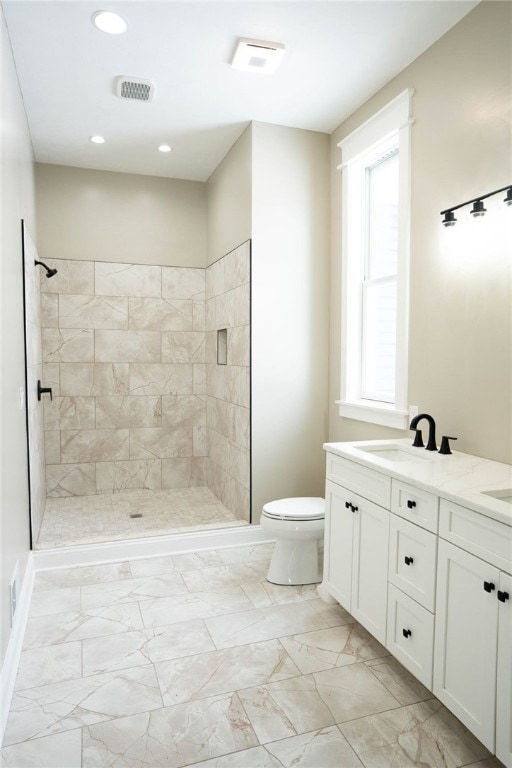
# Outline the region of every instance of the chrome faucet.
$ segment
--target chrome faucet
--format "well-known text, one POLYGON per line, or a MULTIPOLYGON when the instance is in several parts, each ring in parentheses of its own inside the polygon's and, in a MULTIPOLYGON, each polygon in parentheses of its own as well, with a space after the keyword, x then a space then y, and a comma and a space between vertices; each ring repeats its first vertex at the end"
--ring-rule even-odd
MULTIPOLYGON (((410 424, 410 430, 417 430, 417 426, 420 421, 424 419, 428 420, 429 426, 429 434, 428 441, 426 446, 426 450, 433 451, 437 450, 435 435, 435 422, 433 417, 428 414, 422 413, 424 414, 419 414, 413 418, 410 424)), ((421 445, 421 442, 418 443, 415 438, 415 445, 421 445)), ((416 434, 416 438, 419 436, 416 434)))

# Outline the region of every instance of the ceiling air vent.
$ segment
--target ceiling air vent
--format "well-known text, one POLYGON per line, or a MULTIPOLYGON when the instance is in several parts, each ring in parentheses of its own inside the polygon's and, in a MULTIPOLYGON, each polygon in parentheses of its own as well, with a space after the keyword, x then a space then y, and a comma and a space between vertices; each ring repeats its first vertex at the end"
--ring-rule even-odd
POLYGON ((154 93, 154 84, 149 80, 133 77, 119 76, 115 82, 115 93, 119 98, 147 102, 152 100, 154 93))

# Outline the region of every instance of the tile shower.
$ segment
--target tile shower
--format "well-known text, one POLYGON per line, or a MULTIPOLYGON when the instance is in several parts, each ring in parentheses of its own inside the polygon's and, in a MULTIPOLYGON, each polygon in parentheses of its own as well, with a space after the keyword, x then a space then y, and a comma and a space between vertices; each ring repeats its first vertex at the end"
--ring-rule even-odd
POLYGON ((50 259, 49 264, 59 270, 54 279, 41 281, 41 325, 44 386, 53 388, 53 400, 44 397, 44 441, 46 468, 47 500, 39 546, 157 534, 172 530, 250 522, 250 245, 248 241, 206 269, 50 259), (218 331, 225 332, 226 360, 218 359, 218 331))

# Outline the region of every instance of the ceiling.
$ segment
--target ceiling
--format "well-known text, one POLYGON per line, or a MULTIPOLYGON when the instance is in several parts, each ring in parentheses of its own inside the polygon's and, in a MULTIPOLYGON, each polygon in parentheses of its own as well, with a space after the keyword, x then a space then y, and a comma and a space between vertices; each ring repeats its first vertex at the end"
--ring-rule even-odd
POLYGON ((37 162, 203 181, 207 179, 244 129, 253 120, 328 133, 478 4, 461 0, 408 0, 401 2, 354 0, 309 1, 305 0, 252 1, 176 0, 114 2, 70 0, 4 0, 2 6, 9 32, 37 162), (238 37, 280 42, 287 48, 279 70, 272 76, 232 70, 230 62, 238 37), (155 99, 147 103, 122 100, 114 95, 114 79, 120 75, 148 78, 155 83, 155 99), (90 21, 94 11, 106 8, 120 13, 129 24, 125 35, 114 36, 98 31, 90 21), (93 145, 88 138, 99 133, 107 139, 103 145, 93 145), (173 151, 164 155, 157 151, 158 144, 171 144, 173 151))

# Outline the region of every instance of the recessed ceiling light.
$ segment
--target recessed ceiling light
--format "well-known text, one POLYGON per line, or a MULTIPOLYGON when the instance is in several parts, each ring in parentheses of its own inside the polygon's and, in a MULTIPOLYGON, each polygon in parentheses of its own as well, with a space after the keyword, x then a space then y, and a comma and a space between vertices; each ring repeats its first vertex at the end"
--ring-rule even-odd
POLYGON ((167 153, 171 152, 172 148, 171 146, 164 144, 163 144, 158 147, 158 150, 163 153, 167 153))
POLYGON ((270 74, 275 72, 284 54, 285 48, 284 44, 247 39, 239 39, 235 53, 232 60, 232 67, 239 70, 270 74))
POLYGON ((101 144, 105 143, 105 138, 99 135, 95 135, 90 137, 90 141, 93 143, 97 144, 101 144))
POLYGON ((127 25, 123 18, 118 14, 111 11, 98 11, 93 14, 92 20, 95 26, 102 31, 111 34, 116 35, 126 33, 127 25))

